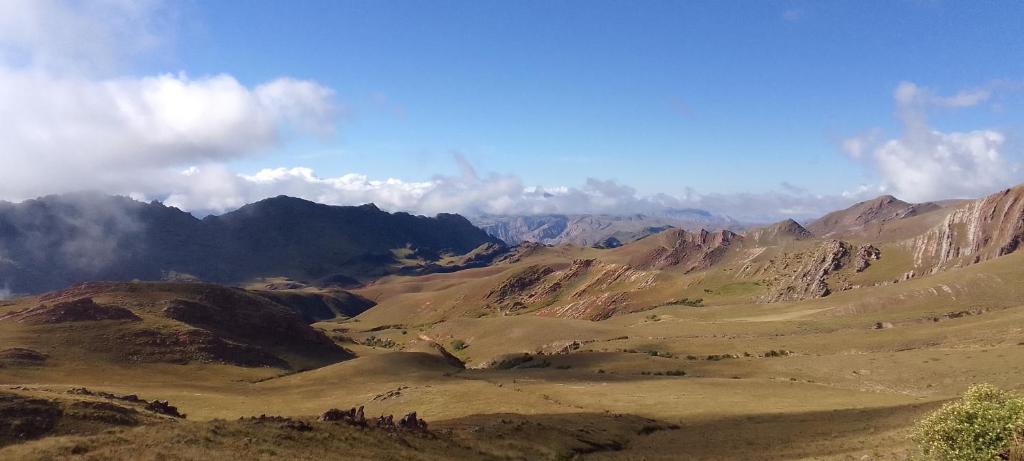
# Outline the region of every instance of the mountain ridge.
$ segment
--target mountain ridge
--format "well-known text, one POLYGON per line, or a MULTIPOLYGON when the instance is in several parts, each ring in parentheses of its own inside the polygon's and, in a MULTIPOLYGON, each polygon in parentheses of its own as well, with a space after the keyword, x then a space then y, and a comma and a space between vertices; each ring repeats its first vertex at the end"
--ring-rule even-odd
POLYGON ((176 275, 223 283, 235 283, 257 276, 274 275, 315 278, 340 274, 364 279, 389 273, 403 260, 433 262, 446 254, 463 255, 483 244, 501 244, 459 215, 441 214, 431 218, 403 213, 385 213, 372 204, 353 207, 332 206, 284 196, 265 199, 224 214, 199 219, 186 212, 157 202, 145 203, 122 197, 86 193, 48 196, 19 203, 0 203, 0 285, 14 292, 42 292, 89 280, 158 280, 176 275))

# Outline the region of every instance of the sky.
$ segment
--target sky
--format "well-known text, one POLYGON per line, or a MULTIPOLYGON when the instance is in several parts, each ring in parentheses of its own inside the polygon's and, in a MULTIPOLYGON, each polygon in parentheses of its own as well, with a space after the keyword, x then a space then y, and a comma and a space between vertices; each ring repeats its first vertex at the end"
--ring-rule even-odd
POLYGON ((885 193, 913 202, 982 195, 1024 182, 1024 33, 1024 2, 883 1, 637 2, 615 1, 253 1, 245 2, 8 0, 0 3, 0 199, 16 201, 47 194, 92 190, 158 201, 200 214, 224 212, 266 197, 285 194, 333 204, 377 203, 382 208, 427 214, 654 213, 667 209, 695 207, 749 221, 807 218, 885 193))

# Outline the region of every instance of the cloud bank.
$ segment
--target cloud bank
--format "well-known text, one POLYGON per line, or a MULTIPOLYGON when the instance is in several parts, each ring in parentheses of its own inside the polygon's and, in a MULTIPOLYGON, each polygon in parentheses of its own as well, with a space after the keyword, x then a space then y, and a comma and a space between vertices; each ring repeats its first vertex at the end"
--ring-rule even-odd
POLYGON ((942 132, 929 126, 927 118, 928 111, 934 108, 964 108, 976 106, 991 99, 992 89, 983 88, 963 91, 951 96, 939 96, 910 82, 901 82, 894 92, 896 111, 902 130, 900 138, 880 140, 878 131, 845 140, 841 145, 849 156, 862 162, 878 174, 882 180, 881 189, 909 201, 923 201, 962 197, 967 198, 980 196, 1021 181, 1021 167, 1006 150, 1006 135, 998 130, 984 129, 962 132, 942 132))

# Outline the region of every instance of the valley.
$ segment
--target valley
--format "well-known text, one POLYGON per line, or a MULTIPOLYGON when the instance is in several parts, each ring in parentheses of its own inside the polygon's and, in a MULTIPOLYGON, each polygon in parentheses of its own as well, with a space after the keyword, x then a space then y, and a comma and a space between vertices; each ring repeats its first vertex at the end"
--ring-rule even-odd
MULTIPOLYGON (((22 425, 0 427, 0 457, 14 459, 136 457, 142 459, 238 457, 311 459, 341 455, 354 459, 766 459, 905 460, 914 454, 909 432, 913 422, 978 382, 1024 391, 1024 253, 1017 251, 1024 232, 1024 185, 977 200, 923 205, 880 196, 803 226, 792 220, 742 231, 666 229, 613 248, 523 242, 511 247, 483 240, 428 260, 451 270, 401 269, 403 255, 427 253, 411 244, 375 276, 307 279, 289 271, 218 284, 181 280, 80 282, 63 289, 0 300, 0 414, 22 425), (393 429, 316 420, 328 409, 361 407, 368 418, 417 412, 429 429, 393 429), (168 401, 188 417, 180 418, 144 409, 152 400, 168 401)), ((450 247, 442 229, 431 248, 450 247)))

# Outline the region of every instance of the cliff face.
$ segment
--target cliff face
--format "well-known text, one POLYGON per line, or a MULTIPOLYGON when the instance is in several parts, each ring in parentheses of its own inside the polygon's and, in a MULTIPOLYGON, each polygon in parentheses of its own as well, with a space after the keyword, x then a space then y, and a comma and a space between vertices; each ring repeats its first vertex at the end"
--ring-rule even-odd
POLYGON ((913 252, 915 271, 918 275, 932 273, 948 268, 971 264, 1009 254, 1019 249, 1024 241, 1024 184, 968 203, 957 208, 939 225, 927 232, 903 243, 913 252))

